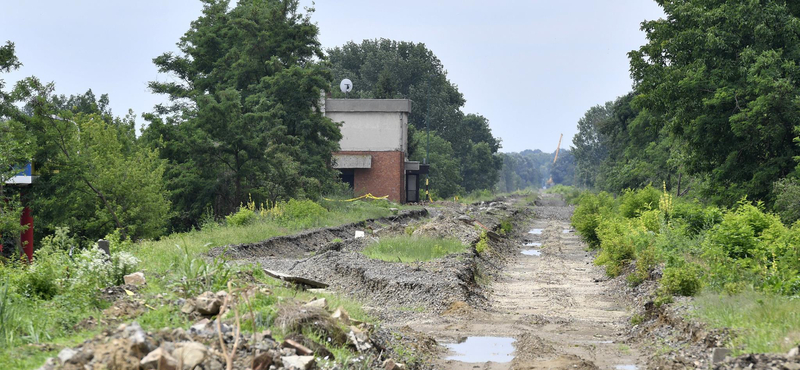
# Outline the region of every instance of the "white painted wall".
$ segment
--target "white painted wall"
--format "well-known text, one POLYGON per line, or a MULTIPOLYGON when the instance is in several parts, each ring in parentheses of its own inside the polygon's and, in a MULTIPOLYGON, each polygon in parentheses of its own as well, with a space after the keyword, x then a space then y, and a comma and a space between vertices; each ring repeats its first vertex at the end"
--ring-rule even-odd
POLYGON ((342 123, 341 130, 343 137, 340 143, 341 151, 400 151, 407 152, 407 140, 408 112, 338 112, 327 111, 325 115, 334 121, 342 123))

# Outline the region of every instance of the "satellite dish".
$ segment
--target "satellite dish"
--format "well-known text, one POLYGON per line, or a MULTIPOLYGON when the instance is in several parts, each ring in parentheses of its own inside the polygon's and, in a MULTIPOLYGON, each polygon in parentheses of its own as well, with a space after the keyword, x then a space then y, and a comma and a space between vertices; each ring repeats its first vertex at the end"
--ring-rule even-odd
POLYGON ((341 81, 340 85, 340 89, 343 93, 347 93, 351 92, 353 88, 353 84, 351 80, 347 79, 345 79, 341 81))

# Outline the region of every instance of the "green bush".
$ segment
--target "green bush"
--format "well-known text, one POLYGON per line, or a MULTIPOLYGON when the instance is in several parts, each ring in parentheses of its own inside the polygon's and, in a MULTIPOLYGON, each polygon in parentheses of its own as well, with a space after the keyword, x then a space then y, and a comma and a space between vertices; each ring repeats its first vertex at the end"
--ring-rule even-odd
POLYGON ((476 243, 475 248, 477 253, 483 253, 486 251, 490 250, 490 248, 488 240, 488 236, 486 232, 482 232, 479 241, 476 243))
POLYGON ((585 192, 580 197, 578 201, 578 205, 575 209, 571 221, 576 230, 580 233, 583 238, 592 248, 596 248, 600 247, 600 240, 597 234, 597 229, 603 217, 607 216, 613 213, 615 202, 612 196, 606 192, 602 192, 595 194, 589 192, 585 192))
POLYGON ((684 202, 676 202, 673 207, 673 211, 671 216, 673 221, 686 225, 688 231, 693 235, 698 235, 703 231, 711 228, 722 221, 723 212, 717 207, 711 206, 705 207, 696 201, 690 202, 682 201, 684 202))
POLYGON ((661 282, 661 286, 664 291, 672 295, 689 296, 697 295, 702 287, 701 276, 701 269, 695 265, 686 263, 684 266, 669 267, 665 268, 661 282))
POLYGON ((284 220, 295 220, 299 221, 306 220, 316 220, 325 216, 328 212, 325 208, 313 201, 309 200, 302 200, 290 199, 289 201, 282 204, 283 211, 281 217, 284 220))
POLYGON ((787 224, 792 224, 800 220, 800 180, 793 178, 784 178, 774 184, 773 193, 775 197, 774 209, 780 216, 783 221, 787 224))
POLYGON ((226 223, 229 226, 242 226, 251 224, 257 220, 257 215, 254 210, 250 209, 246 207, 241 207, 235 214, 229 215, 225 217, 226 223))
POLYGON ((645 211, 654 209, 658 209, 659 202, 662 193, 650 185, 638 190, 625 190, 620 198, 620 203, 619 210, 622 215, 627 218, 633 218, 638 216, 645 211))

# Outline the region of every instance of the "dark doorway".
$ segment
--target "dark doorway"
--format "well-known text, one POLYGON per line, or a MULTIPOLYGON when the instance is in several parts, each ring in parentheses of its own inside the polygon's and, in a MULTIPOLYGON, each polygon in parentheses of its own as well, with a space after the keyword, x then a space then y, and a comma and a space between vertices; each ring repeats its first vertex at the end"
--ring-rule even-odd
POLYGON ((352 169, 344 169, 340 170, 340 177, 341 181, 348 184, 350 188, 350 189, 354 189, 354 170, 352 169))
POLYGON ((406 195, 406 202, 419 202, 419 174, 407 174, 406 195))

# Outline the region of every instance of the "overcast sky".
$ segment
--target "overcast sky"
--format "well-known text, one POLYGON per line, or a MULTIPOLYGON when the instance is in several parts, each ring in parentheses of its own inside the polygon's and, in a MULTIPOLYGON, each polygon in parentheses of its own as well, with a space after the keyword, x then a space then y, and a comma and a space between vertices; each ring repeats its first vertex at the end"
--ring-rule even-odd
MULTIPOLYGON (((646 42, 638 26, 642 21, 662 17, 663 13, 654 0, 531 0, 527 1, 427 0, 387 1, 365 0, 318 0, 313 18, 321 28, 320 41, 327 48, 365 39, 384 38, 425 43, 443 62, 451 82, 457 84, 467 101, 464 112, 479 113, 489 118, 494 135, 503 139, 503 152, 531 149, 554 150, 561 132, 565 137, 563 147, 569 147, 579 119, 588 108, 627 93, 631 88, 627 52, 646 42)), ((0 8, 0 42, 11 40, 24 67, 5 78, 9 84, 23 77, 34 75, 45 81, 55 81, 57 93, 69 95, 92 89, 96 96, 108 92, 114 114, 123 115, 132 108, 143 124, 142 114, 164 99, 147 90, 147 81, 167 78, 158 74, 151 60, 163 52, 176 50, 175 44, 201 12, 201 3, 195 0, 159 0, 111 1, 107 0, 37 1, 7 0, 0 8)), ((303 5, 311 5, 311 0, 300 0, 303 5)))

